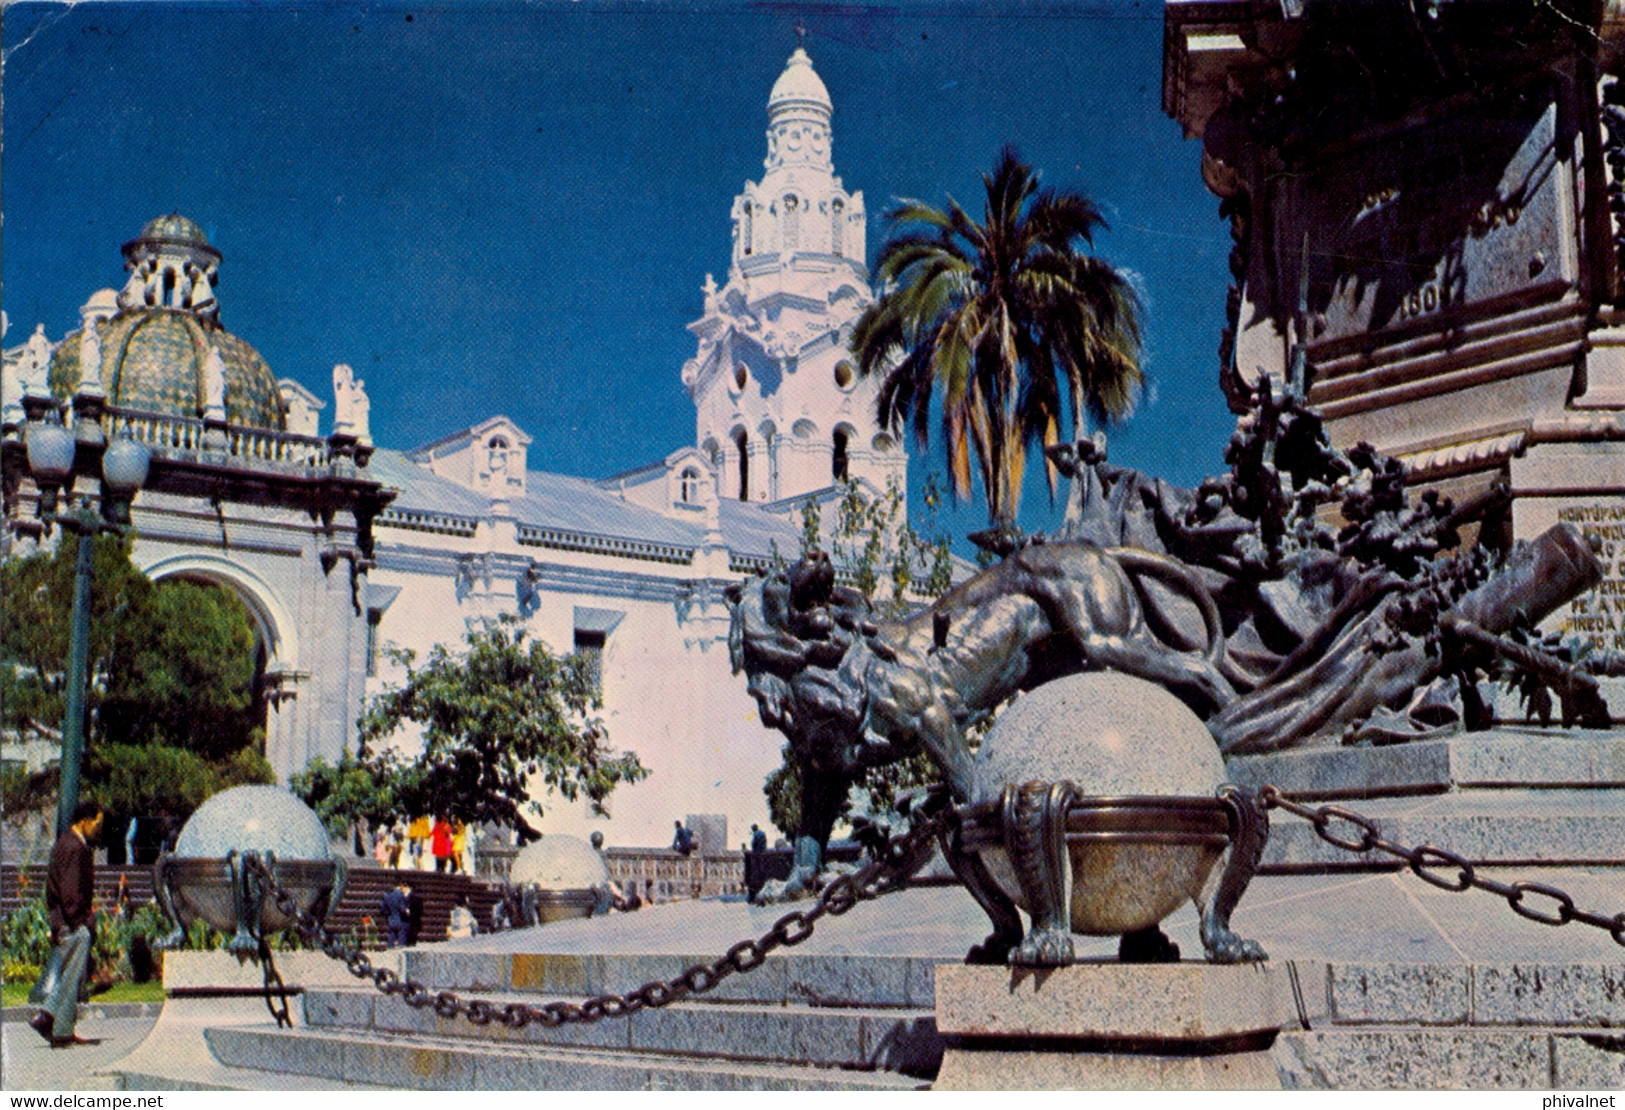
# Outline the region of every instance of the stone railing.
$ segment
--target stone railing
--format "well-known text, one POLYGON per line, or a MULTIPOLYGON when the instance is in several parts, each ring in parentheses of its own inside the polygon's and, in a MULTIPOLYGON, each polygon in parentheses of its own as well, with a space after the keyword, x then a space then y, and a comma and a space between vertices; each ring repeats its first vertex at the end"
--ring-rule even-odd
MULTIPOLYGON (((626 895, 636 894, 645 901, 659 902, 742 893, 745 889, 745 867, 743 853, 737 851, 706 854, 696 852, 686 857, 668 849, 626 847, 606 849, 603 854, 612 879, 621 886, 626 895)), ((482 845, 476 855, 476 871, 479 878, 499 883, 508 881, 512 864, 520 849, 503 845, 482 845)))
POLYGON ((213 426, 201 419, 108 406, 104 414, 104 425, 109 438, 126 437, 158 450, 188 451, 221 450, 232 458, 250 462, 266 462, 301 468, 316 468, 330 466, 336 458, 332 443, 325 439, 239 425, 213 426), (223 443, 210 442, 209 434, 215 427, 224 432, 223 443))
POLYGON ((694 853, 686 857, 668 849, 646 848, 608 848, 604 854, 612 877, 629 896, 635 892, 646 901, 663 901, 744 893, 744 862, 742 853, 737 851, 709 854, 694 853))
POLYGON ((104 418, 109 439, 124 437, 156 449, 194 451, 203 449, 205 427, 203 420, 133 410, 108 408, 104 418))

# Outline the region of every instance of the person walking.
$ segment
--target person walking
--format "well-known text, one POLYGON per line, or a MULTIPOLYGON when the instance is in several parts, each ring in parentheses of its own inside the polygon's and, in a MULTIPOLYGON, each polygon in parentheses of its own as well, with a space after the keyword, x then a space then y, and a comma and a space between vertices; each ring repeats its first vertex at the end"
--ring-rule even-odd
POLYGON ((431 851, 434 861, 434 869, 437 873, 448 871, 453 841, 451 826, 442 815, 435 818, 431 834, 431 851))
POLYGON ((451 837, 450 870, 454 873, 462 873, 464 869, 463 861, 468 839, 468 830, 466 825, 460 821, 453 823, 451 837))
POLYGON ((424 846, 431 833, 430 819, 427 815, 414 818, 408 828, 407 832, 410 866, 416 869, 424 869, 423 858, 425 853, 424 846))
POLYGON ((48 917, 55 948, 29 998, 40 1010, 29 1023, 53 1048, 99 1043, 75 1034, 79 996, 90 958, 94 918, 94 859, 91 845, 99 838, 105 817, 100 803, 84 800, 73 810, 71 826, 55 843, 49 860, 46 889, 48 917))
POLYGON ((766 852, 768 845, 766 833, 754 823, 751 827, 752 835, 750 845, 750 852, 755 853, 766 852))
POLYGON ((404 880, 384 895, 381 905, 381 913, 385 920, 387 931, 387 943, 389 948, 398 948, 407 946, 409 939, 411 908, 410 900, 411 888, 404 880))

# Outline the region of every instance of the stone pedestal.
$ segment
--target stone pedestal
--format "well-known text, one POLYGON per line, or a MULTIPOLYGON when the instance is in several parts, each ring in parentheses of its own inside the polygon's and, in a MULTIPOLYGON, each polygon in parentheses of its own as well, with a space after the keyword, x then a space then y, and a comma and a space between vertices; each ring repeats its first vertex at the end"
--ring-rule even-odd
POLYGON ((1269 1051, 1282 1028, 1297 1028, 1325 1012, 1325 966, 1300 963, 1224 966, 1195 963, 1132 966, 1113 962, 1039 971, 1000 967, 940 966, 936 969, 936 1024, 947 1045, 935 1089, 1279 1089, 1280 1081, 1269 1051))

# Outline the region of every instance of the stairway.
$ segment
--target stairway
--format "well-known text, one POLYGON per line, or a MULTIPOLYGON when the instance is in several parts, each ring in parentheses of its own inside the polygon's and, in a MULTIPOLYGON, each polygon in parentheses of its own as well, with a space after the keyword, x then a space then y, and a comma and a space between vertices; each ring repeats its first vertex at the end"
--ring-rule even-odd
MULTIPOLYGON (((175 997, 166 1005, 192 1015, 152 1033, 166 1045, 161 1054, 138 1050, 128 1066, 115 1066, 124 1090, 165 1089, 178 1083, 239 1089, 372 1087, 487 1090, 909 1090, 926 1086, 940 1064, 942 1045, 936 1034, 929 965, 908 957, 771 955, 761 968, 733 977, 702 999, 584 1025, 507 1027, 438 1016, 432 1006, 416 1008, 347 977, 340 964, 312 965, 317 953, 299 953, 302 961, 282 960, 285 979, 305 984, 294 1029, 277 1029, 259 1005, 175 997), (197 1051, 176 1050, 187 1027, 201 1037, 197 1051), (190 1061, 173 1074, 155 1059, 190 1061)), ((390 953, 407 977, 503 1006, 512 1001, 582 1000, 605 991, 626 992, 653 978, 669 979, 693 961, 687 956, 491 952, 455 942, 390 953)), ((546 928, 509 933, 500 938, 520 945, 546 928)), ((195 990, 195 977, 177 966, 177 977, 195 990)))
MULTIPOLYGON (((346 887, 339 905, 331 910, 325 922, 330 930, 341 935, 361 932, 364 918, 371 918, 378 934, 385 932, 379 909, 383 895, 403 877, 425 901, 421 937, 426 940, 444 938, 450 913, 458 894, 465 894, 482 929, 489 925, 492 910, 501 897, 501 886, 459 874, 380 868, 367 861, 351 860, 346 887)), ((98 906, 107 909, 114 905, 121 877, 126 882, 132 909, 153 901, 153 867, 149 865, 106 865, 95 868, 95 895, 98 906)), ((9 864, 0 867, 0 921, 28 901, 43 898, 47 869, 44 863, 22 868, 9 864)))

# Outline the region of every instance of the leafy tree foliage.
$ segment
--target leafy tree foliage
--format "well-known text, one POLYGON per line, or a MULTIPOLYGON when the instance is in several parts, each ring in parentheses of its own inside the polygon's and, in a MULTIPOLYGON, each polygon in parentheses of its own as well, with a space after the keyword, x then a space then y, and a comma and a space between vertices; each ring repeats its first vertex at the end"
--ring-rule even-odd
MULTIPOLYGON (((1079 434, 1087 421, 1125 416, 1141 383, 1139 299, 1121 272, 1083 249, 1106 224, 1094 202, 1081 193, 1040 189, 1037 174, 1007 146, 992 173, 983 176, 987 201, 980 225, 950 198, 946 210, 908 199, 886 215, 900 229, 881 250, 876 273, 886 291, 857 322, 851 343, 862 374, 885 373, 878 399, 878 418, 894 430, 909 422, 922 449, 928 443, 933 393, 938 395, 953 495, 969 496, 973 455, 995 529, 1014 531, 1028 449, 1060 442, 1067 420, 1079 434)), ((1053 497, 1056 471, 1046 466, 1053 497)))
POLYGON ((597 813, 616 784, 640 780, 648 773, 633 753, 607 751, 604 725, 591 714, 602 706, 598 680, 591 661, 576 654, 557 656, 527 634, 515 618, 504 617, 495 625, 469 632, 465 651, 457 655, 437 644, 420 667, 411 651, 392 650, 389 657, 407 669, 404 684, 375 698, 361 720, 361 762, 393 792, 398 815, 433 813, 474 825, 489 822, 516 829, 525 842, 540 835, 522 814, 543 814, 542 806, 530 797, 533 777, 569 801, 584 795, 597 813), (414 761, 392 767, 381 753, 383 742, 407 724, 420 728, 424 747, 414 761))
MULTIPOLYGON (((149 581, 129 560, 129 540, 105 535, 94 540, 90 643, 89 723, 83 787, 116 817, 160 813, 184 816, 214 792, 243 782, 274 782, 274 774, 260 753, 262 735, 254 720, 255 647, 251 620, 240 600, 223 587, 184 580, 149 581)), ((65 678, 78 536, 64 532, 55 549, 0 564, 0 726, 22 738, 59 738, 65 710, 65 678)), ((8 806, 56 793, 55 770, 5 783, 8 806)))
POLYGON ((335 766, 319 756, 290 779, 290 789, 314 809, 332 835, 342 835, 349 823, 364 819, 372 828, 382 828, 415 813, 408 800, 423 796, 423 768, 416 764, 407 765, 394 748, 387 748, 359 758, 347 750, 335 766))
MULTIPOLYGON (((871 497, 856 479, 846 481, 827 534, 818 505, 810 498, 803 508, 802 555, 815 548, 825 548, 838 568, 842 583, 860 591, 882 618, 902 618, 916 606, 918 597, 938 597, 951 586, 952 562, 948 538, 936 527, 942 492, 936 475, 929 475, 924 484, 919 529, 906 518, 901 491, 893 484, 881 497, 871 497)), ((922 755, 867 771, 848 804, 881 821, 895 810, 898 799, 912 789, 933 784, 941 777, 928 758, 922 755)), ((781 765, 763 782, 771 822, 792 840, 799 826, 801 798, 800 773, 789 744, 784 746, 781 765)))

